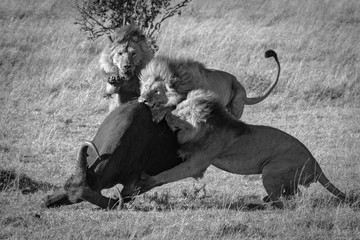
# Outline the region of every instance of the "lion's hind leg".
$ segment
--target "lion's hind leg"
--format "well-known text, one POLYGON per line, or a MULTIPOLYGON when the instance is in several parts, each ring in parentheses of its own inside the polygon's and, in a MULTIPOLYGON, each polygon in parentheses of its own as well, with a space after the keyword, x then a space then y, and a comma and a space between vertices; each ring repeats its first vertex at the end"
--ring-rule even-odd
POLYGON ((282 209, 284 204, 278 199, 282 196, 286 198, 290 198, 301 191, 298 188, 298 181, 296 181, 297 172, 296 168, 283 167, 270 163, 264 167, 262 173, 262 178, 263 184, 265 189, 268 194, 268 196, 263 199, 266 202, 272 202, 272 205, 282 209))
POLYGON ((231 100, 227 106, 226 107, 230 112, 232 115, 238 119, 240 119, 243 113, 246 96, 246 93, 244 88, 237 82, 237 84, 233 84, 233 95, 231 100))
MULTIPOLYGON (((290 186, 282 186, 281 191, 281 196, 288 200, 292 198, 296 195, 301 193, 300 189, 298 187, 290 186)), ((268 203, 272 201, 271 200, 269 196, 265 196, 263 199, 263 201, 268 203)))
POLYGON ((264 197, 263 200, 265 202, 269 202, 274 206, 278 208, 283 209, 284 207, 283 203, 279 200, 280 195, 281 197, 281 192, 282 188, 281 185, 275 183, 275 184, 269 181, 269 178, 267 178, 263 176, 263 184, 268 196, 264 197))
POLYGON ((283 187, 281 195, 285 198, 287 199, 291 199, 293 197, 298 194, 302 194, 301 193, 300 189, 296 186, 292 186, 294 185, 290 186, 283 187))

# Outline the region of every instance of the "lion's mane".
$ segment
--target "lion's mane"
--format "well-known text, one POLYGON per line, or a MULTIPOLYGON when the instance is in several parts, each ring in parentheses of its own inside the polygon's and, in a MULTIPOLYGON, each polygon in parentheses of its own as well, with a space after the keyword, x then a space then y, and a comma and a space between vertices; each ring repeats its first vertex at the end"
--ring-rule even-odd
POLYGON ((164 81, 168 92, 169 105, 175 105, 186 97, 186 96, 191 90, 199 88, 200 85, 204 78, 204 73, 206 70, 205 66, 201 63, 190 59, 183 59, 181 58, 173 59, 163 56, 155 56, 149 63, 142 71, 140 75, 140 79, 143 83, 147 85, 151 85, 153 81, 164 81), (143 81, 151 81, 146 83, 143 81))
POLYGON ((112 36, 108 36, 109 42, 103 50, 100 56, 99 61, 100 67, 104 72, 109 74, 116 73, 117 71, 116 67, 113 63, 112 58, 115 52, 114 50, 118 45, 123 44, 127 42, 131 42, 136 43, 139 47, 140 51, 141 52, 137 53, 139 58, 141 59, 140 63, 136 67, 135 72, 139 73, 153 57, 153 53, 144 34, 137 26, 133 25, 127 25, 117 30, 112 36))
MULTIPOLYGON (((228 112, 225 109, 221 104, 217 96, 211 91, 201 89, 197 89, 189 92, 186 99, 177 105, 176 109, 172 113, 175 119, 179 118, 171 122, 169 120, 169 125, 174 124, 179 124, 179 120, 183 122, 178 133, 178 140, 181 144, 187 143, 190 145, 196 144, 207 145, 208 140, 212 143, 217 133, 221 131, 221 132, 228 127, 236 126, 237 132, 234 134, 239 135, 243 134, 249 130, 248 126, 244 123, 236 119, 228 112), (189 127, 184 127, 187 123, 189 127)), ((187 147, 188 146, 183 146, 182 153, 187 147)))

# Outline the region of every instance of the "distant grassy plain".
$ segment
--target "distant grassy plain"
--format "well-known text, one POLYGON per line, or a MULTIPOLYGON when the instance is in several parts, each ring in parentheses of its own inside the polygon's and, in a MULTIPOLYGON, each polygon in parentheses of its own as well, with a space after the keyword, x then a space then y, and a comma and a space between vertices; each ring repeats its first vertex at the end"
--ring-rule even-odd
MULTIPOLYGON (((103 38, 90 43, 73 23, 77 13, 71 6, 72 1, 40 0, 1 0, 0 5, 0 233, 0 238, 27 239, 124 239, 236 239, 360 239, 360 208, 340 204, 318 184, 302 190, 303 195, 286 202, 286 210, 271 209, 250 211, 244 207, 250 203, 260 203, 265 193, 259 176, 235 176, 211 167, 199 184, 190 179, 157 188, 139 197, 122 211, 102 211, 87 203, 50 210, 40 208, 41 199, 55 185, 61 185, 74 170, 76 151, 81 142, 92 138, 107 112, 107 101, 101 97, 104 86, 98 71, 97 58, 104 44, 103 38)), ((280 82, 271 96, 262 103, 245 109, 243 120, 250 123, 268 125, 280 128, 300 139, 314 154, 328 177, 342 190, 353 196, 360 195, 360 0, 228 0, 218 1, 194 0, 182 15, 165 22, 159 40, 159 54, 193 57, 210 67, 232 72, 244 84, 250 96, 261 93, 276 76, 276 66, 272 60, 264 59, 263 54, 268 48, 277 51, 282 67, 280 82)))

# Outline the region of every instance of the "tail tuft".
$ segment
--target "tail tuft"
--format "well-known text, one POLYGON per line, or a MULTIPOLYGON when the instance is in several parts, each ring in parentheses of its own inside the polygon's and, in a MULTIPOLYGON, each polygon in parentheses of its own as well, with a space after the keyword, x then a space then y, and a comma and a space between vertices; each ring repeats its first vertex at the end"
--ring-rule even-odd
POLYGON ((277 56, 276 52, 273 50, 267 50, 265 53, 265 58, 275 57, 274 58, 278 67, 278 71, 276 79, 274 83, 270 85, 262 96, 254 97, 250 98, 246 97, 245 102, 246 105, 253 105, 258 103, 262 101, 269 95, 276 85, 279 79, 281 67, 280 68, 280 63, 277 56))
POLYGON ((267 50, 265 53, 265 58, 269 58, 272 57, 277 58, 277 53, 273 50, 269 49, 271 50, 267 50))

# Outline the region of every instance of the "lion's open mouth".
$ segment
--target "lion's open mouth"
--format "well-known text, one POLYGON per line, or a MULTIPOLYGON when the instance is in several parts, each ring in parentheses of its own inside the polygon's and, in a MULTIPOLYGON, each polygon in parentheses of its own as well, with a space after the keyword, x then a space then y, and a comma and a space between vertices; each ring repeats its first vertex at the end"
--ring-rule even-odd
POLYGON ((134 73, 132 69, 122 69, 124 70, 119 70, 119 75, 127 81, 134 75, 134 73))
POLYGON ((129 70, 124 73, 124 74, 129 77, 131 77, 133 74, 134 73, 130 70, 129 70))
POLYGON ((162 103, 152 102, 144 100, 143 102, 153 110, 151 111, 154 111, 159 112, 164 110, 167 111, 168 107, 165 107, 162 103))
POLYGON ((142 100, 144 103, 152 109, 154 109, 156 111, 155 103, 151 102, 148 102, 144 100, 142 100))

